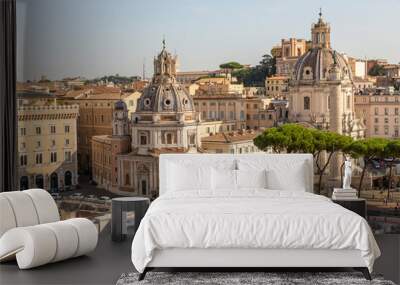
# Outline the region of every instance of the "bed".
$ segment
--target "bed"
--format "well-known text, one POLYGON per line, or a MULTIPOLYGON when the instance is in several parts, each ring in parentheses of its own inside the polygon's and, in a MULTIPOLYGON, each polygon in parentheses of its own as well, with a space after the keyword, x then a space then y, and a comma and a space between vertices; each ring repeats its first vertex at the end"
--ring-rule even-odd
POLYGON ((159 170, 160 174, 160 196, 151 205, 140 225, 132 243, 132 261, 136 269, 141 273, 138 279, 143 279, 147 271, 155 268, 212 267, 237 268, 241 271, 245 268, 296 267, 351 267, 362 271, 366 278, 370 280, 374 261, 379 256, 380 252, 368 223, 360 216, 334 203, 326 197, 313 194, 313 157, 309 154, 262 154, 237 155, 221 154, 169 154, 160 156, 159 170))

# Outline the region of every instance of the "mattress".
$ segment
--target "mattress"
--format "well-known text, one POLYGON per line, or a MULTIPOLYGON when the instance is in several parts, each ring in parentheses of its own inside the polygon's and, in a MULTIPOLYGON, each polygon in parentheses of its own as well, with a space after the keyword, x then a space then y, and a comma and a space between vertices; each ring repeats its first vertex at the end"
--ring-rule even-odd
POLYGON ((176 248, 183 249, 224 249, 310 249, 359 250, 366 266, 372 271, 374 260, 381 255, 368 223, 360 216, 332 202, 328 198, 310 193, 298 191, 286 191, 259 189, 242 189, 238 191, 222 191, 211 193, 195 191, 170 192, 163 195, 154 201, 143 219, 134 238, 132 245, 132 261, 137 271, 142 272, 152 259, 156 250, 176 248))

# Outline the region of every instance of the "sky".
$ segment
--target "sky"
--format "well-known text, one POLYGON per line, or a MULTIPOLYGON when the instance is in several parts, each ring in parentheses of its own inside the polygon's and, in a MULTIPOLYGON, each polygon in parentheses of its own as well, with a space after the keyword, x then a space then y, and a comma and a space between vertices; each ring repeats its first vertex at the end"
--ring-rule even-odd
POLYGON ((212 70, 217 68, 220 63, 231 61, 254 65, 260 61, 262 55, 268 53, 274 45, 279 44, 282 38, 299 38, 310 39, 310 24, 317 21, 319 9, 322 8, 324 19, 331 24, 331 37, 332 47, 338 51, 359 58, 386 58, 393 63, 400 63, 400 42, 398 14, 400 10, 400 0, 306 0, 300 1, 288 0, 144 0, 17 0, 17 76, 20 81, 40 79, 42 74, 53 80, 74 76, 93 78, 105 75, 116 74, 130 76, 141 75, 145 64, 146 77, 151 77, 153 72, 153 57, 157 55, 162 47, 162 40, 165 36, 167 49, 179 57, 179 71, 212 70))

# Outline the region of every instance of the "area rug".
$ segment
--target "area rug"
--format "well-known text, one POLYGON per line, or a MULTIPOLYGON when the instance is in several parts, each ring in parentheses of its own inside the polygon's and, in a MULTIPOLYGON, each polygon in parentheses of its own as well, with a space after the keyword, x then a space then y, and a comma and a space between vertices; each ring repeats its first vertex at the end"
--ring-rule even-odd
POLYGON ((374 276, 372 281, 366 280, 360 272, 320 272, 316 273, 310 272, 148 272, 144 280, 138 282, 138 273, 134 273, 122 274, 116 284, 119 285, 139 285, 153 284, 162 285, 166 284, 173 285, 199 284, 226 285, 245 285, 249 284, 284 285, 313 284, 320 285, 356 285, 360 284, 377 285, 395 285, 395 283, 384 279, 380 276, 374 276))

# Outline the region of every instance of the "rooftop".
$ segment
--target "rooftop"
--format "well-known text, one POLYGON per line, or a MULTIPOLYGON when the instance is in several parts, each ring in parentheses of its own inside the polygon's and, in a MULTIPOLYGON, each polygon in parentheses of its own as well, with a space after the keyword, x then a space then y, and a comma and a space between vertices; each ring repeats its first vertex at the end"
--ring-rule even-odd
POLYGON ((205 137, 200 140, 203 142, 210 142, 229 143, 242 142, 249 141, 253 140, 259 133, 252 130, 248 131, 244 131, 228 132, 224 132, 215 134, 205 137))

